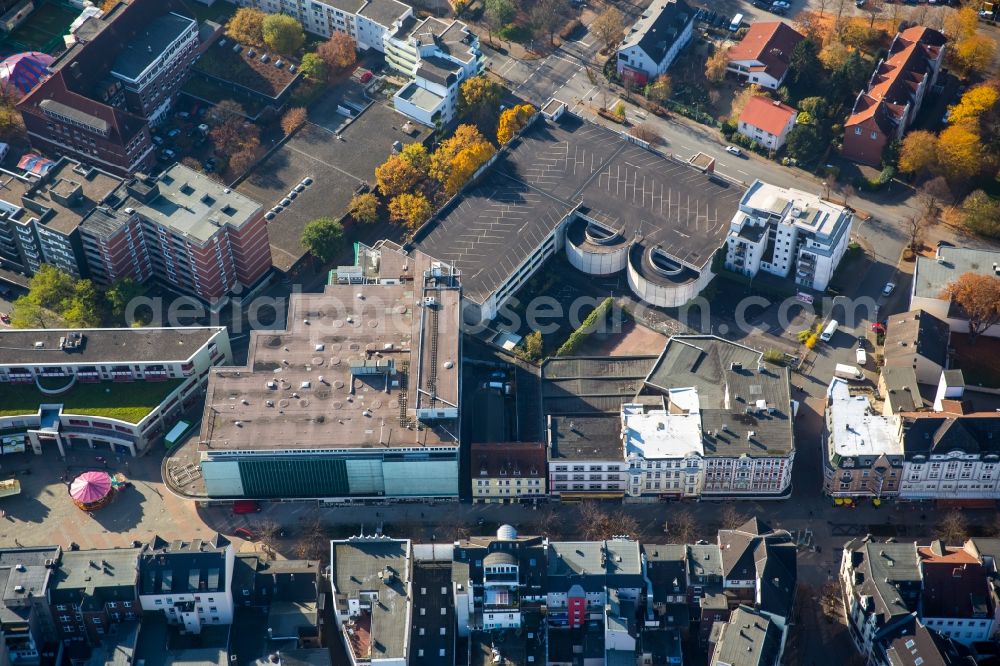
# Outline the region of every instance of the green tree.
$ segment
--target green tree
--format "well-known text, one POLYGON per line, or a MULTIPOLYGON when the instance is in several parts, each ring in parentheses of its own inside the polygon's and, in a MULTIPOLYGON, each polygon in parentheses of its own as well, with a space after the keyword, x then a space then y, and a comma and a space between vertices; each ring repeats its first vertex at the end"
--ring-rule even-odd
POLYGON ((332 261, 343 246, 343 227, 340 221, 329 217, 322 217, 309 222, 302 231, 301 242, 314 256, 324 263, 332 261))
POLYGON ((292 56, 302 47, 305 37, 301 23, 290 16, 282 14, 270 14, 264 20, 262 26, 263 40, 267 47, 283 55, 292 56))
POLYGON ((304 55, 301 61, 299 70, 306 76, 317 81, 322 81, 326 79, 328 74, 328 69, 326 61, 319 54, 310 52, 304 55))
POLYGON ((991 238, 1000 238, 1000 201, 990 197, 982 190, 975 190, 966 197, 959 208, 959 221, 965 228, 974 233, 991 238))
POLYGON ((824 119, 828 117, 830 110, 828 101, 823 97, 809 97, 801 100, 799 104, 799 109, 804 112, 809 113, 812 118, 817 119, 824 119))
POLYGON ((518 346, 514 349, 517 355, 527 361, 536 363, 543 358, 543 339, 540 331, 533 331, 522 339, 518 346))
POLYGON ((16 328, 26 329, 33 328, 64 328, 68 325, 60 315, 33 302, 26 296, 22 296, 13 302, 11 310, 11 327, 16 328))
POLYGON ((790 57, 789 63, 792 80, 797 85, 816 83, 822 70, 822 64, 819 58, 819 47, 815 41, 807 37, 794 46, 790 57))
POLYGON ((492 33, 494 30, 498 31, 513 21, 516 15, 516 8, 510 0, 484 0, 484 21, 488 29, 490 42, 492 42, 492 33))
POLYGON ((809 162, 819 157, 824 147, 823 142, 815 126, 811 125, 796 125, 789 133, 786 142, 786 150, 791 157, 803 162, 809 162))
POLYGON ((118 280, 108 287, 105 293, 105 297, 111 317, 118 322, 122 321, 129 303, 136 298, 143 296, 146 291, 145 286, 135 282, 131 277, 126 277, 118 280))

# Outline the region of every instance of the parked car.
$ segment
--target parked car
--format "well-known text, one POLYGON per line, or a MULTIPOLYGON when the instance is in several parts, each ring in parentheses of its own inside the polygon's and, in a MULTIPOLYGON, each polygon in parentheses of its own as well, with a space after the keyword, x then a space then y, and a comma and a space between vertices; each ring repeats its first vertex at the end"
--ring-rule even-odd
POLYGON ((7 313, 0 313, 0 322, 2 322, 6 324, 10 324, 11 319, 10 315, 7 313))
POLYGON ((785 0, 774 0, 772 3, 772 8, 776 8, 784 10, 788 10, 791 6, 790 3, 785 0))
POLYGON ((181 132, 182 131, 178 128, 172 128, 167 134, 168 137, 173 138, 177 137, 181 132))
POLYGON ((258 502, 251 500, 239 500, 233 503, 233 513, 238 514, 243 514, 256 513, 262 511, 262 507, 258 502))
POLYGON ((886 330, 886 324, 883 322, 873 322, 871 325, 871 330, 877 335, 885 334, 886 330))
POLYGON ((234 535, 244 539, 248 541, 254 541, 256 537, 253 532, 245 528, 241 527, 234 530, 234 535))
POLYGON ((738 147, 733 145, 729 145, 725 147, 725 152, 738 156, 742 156, 742 150, 738 147))
POLYGON ((282 206, 286 207, 290 205, 292 203, 290 199, 286 197, 281 200, 280 203, 282 206))
POLYGON ((163 150, 162 150, 160 155, 163 160, 172 160, 177 156, 174 150, 168 148, 163 150))
POLYGON ((867 362, 867 355, 866 351, 863 347, 859 346, 855 351, 856 357, 856 361, 857 365, 861 366, 865 366, 867 362))
POLYGON ((888 297, 895 291, 896 285, 892 282, 888 282, 883 288, 882 292, 882 296, 888 297))

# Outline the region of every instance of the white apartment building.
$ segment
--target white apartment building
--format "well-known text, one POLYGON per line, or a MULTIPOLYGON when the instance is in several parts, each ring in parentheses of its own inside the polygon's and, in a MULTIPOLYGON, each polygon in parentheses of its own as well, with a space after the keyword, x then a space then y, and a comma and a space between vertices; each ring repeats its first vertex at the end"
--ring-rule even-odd
POLYGON ((394 98, 395 109, 425 125, 434 127, 447 124, 454 118, 458 107, 460 85, 465 80, 482 72, 485 66, 485 58, 479 49, 479 38, 462 22, 455 20, 448 22, 430 16, 419 24, 410 33, 385 37, 386 60, 396 68, 413 77, 412 81, 398 91, 394 98))
POLYGON ((761 270, 782 277, 792 276, 796 285, 820 291, 825 290, 848 245, 854 215, 847 209, 803 191, 771 185, 757 179, 745 193, 731 222, 727 243, 725 265, 728 270, 754 277, 761 270))
POLYGON ((693 33, 695 11, 683 0, 654 0, 632 27, 618 48, 617 57, 617 70, 620 77, 641 86, 666 71, 686 44, 690 41, 693 33))
POLYGON ((548 415, 547 420, 547 441, 548 447, 549 491, 553 496, 564 499, 621 499, 624 495, 628 484, 629 472, 628 465, 622 453, 619 419, 613 415, 576 415, 572 416, 548 415))
POLYGON ((383 53, 383 42, 386 36, 399 30, 407 19, 412 19, 413 14, 412 7, 396 0, 310 0, 306 2, 287 0, 231 0, 242 7, 254 7, 269 13, 282 13, 293 17, 300 21, 306 31, 328 39, 335 31, 350 35, 355 40, 360 50, 374 49, 383 53))
POLYGON ((899 495, 907 499, 1000 499, 1000 414, 993 413, 964 416, 930 412, 903 415, 902 436, 905 459, 899 495))
POLYGON ((622 406, 622 435, 630 473, 629 496, 655 498, 664 494, 695 498, 703 491, 705 475, 704 450, 701 428, 701 418, 697 390, 692 387, 668 391, 670 406, 681 411, 675 411, 660 407, 647 410, 640 404, 629 403, 622 406))
POLYGON ((227 625, 232 623, 234 606, 231 587, 234 563, 233 545, 222 534, 217 534, 209 541, 196 540, 168 542, 157 536, 144 546, 139 558, 139 601, 143 612, 162 612, 170 624, 182 626, 185 633, 198 634, 204 625, 227 625))

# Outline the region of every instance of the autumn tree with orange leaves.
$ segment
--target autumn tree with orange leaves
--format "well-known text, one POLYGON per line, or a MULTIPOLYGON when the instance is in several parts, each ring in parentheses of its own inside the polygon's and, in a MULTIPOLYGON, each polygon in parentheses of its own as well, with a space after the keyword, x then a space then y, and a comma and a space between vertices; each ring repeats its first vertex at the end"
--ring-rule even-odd
POLYGON ((945 290, 943 296, 948 297, 962 309, 968 319, 969 335, 970 344, 975 342, 976 337, 1000 322, 1000 279, 992 275, 985 275, 969 272, 963 274, 945 290))

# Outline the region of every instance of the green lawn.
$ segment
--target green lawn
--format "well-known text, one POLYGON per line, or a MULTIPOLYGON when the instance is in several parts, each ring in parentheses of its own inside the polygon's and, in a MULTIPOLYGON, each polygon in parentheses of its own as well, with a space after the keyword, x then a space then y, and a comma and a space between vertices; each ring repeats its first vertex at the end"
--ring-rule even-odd
POLYGON ((184 381, 179 379, 172 379, 161 382, 150 382, 140 381, 128 383, 103 382, 78 384, 68 392, 57 396, 47 396, 41 393, 32 385, 20 385, 0 384, 0 417, 37 413, 39 403, 49 403, 64 404, 64 414, 77 414, 119 419, 131 423, 138 423, 156 407, 184 381))

